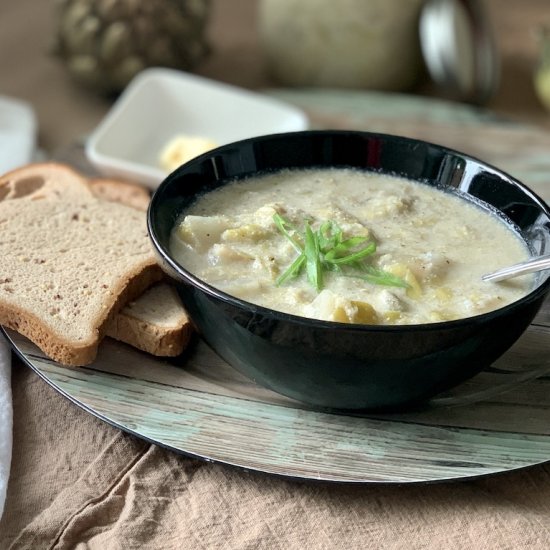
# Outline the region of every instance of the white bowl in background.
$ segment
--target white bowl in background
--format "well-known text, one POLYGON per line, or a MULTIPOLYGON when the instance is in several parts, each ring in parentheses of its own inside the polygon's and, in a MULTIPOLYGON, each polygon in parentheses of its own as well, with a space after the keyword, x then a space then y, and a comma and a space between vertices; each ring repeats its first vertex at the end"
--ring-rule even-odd
POLYGON ((138 181, 154 190, 167 174, 159 165, 160 153, 171 139, 178 135, 198 136, 210 139, 219 145, 254 136, 303 130, 308 128, 308 119, 300 109, 265 95, 172 69, 152 68, 143 71, 133 79, 88 139, 85 148, 87 159, 103 174, 138 181))
POLYGON ((37 119, 32 106, 26 102, 12 97, 0 96, 0 175, 19 167, 31 161, 36 152, 37 119))

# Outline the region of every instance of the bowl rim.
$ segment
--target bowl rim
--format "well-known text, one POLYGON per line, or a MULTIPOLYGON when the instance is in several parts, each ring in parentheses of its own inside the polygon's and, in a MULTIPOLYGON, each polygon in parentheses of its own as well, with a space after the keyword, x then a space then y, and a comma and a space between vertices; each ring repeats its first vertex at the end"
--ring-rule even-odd
POLYGON ((255 315, 294 324, 305 325, 311 328, 350 332, 422 332, 436 330, 447 330, 482 322, 488 322, 539 298, 547 292, 550 287, 550 275, 524 296, 506 305, 484 313, 452 320, 417 324, 389 325, 374 325, 321 320, 292 314, 276 310, 252 303, 225 292, 205 282, 186 269, 174 259, 169 250, 161 244, 155 230, 157 204, 162 193, 190 164, 198 164, 217 154, 223 153, 227 149, 244 146, 252 142, 257 143, 276 139, 312 135, 372 137, 426 145, 477 164, 493 172, 500 177, 512 183, 533 200, 550 220, 550 205, 529 187, 506 172, 479 158, 439 144, 415 138, 394 134, 358 130, 330 129, 302 130, 293 132, 270 134, 248 138, 223 145, 202 154, 183 164, 164 179, 152 196, 147 212, 147 229, 156 253, 177 275, 196 288, 213 298, 255 315))

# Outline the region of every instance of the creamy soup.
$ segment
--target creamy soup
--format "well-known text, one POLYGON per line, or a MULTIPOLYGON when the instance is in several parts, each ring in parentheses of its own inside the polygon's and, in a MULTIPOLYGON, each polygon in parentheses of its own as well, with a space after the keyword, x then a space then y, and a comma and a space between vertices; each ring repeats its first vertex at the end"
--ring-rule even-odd
POLYGON ((320 169, 316 170, 289 170, 233 182, 200 197, 177 223, 172 233, 170 247, 177 261, 190 272, 220 290, 250 302, 292 314, 337 322, 376 324, 419 324, 464 318, 499 308, 522 297, 531 289, 532 276, 499 283, 482 282, 483 274, 526 259, 529 255, 526 244, 496 216, 453 193, 405 179, 350 169, 320 169))

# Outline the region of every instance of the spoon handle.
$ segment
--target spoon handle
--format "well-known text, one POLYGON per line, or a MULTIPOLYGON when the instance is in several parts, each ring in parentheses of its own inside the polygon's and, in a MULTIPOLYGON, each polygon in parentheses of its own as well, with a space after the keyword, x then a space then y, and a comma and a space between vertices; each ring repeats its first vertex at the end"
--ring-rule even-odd
POLYGON ((525 274, 541 271, 546 269, 550 269, 550 255, 546 255, 529 259, 529 260, 513 265, 482 276, 482 281, 501 281, 510 278, 525 274))

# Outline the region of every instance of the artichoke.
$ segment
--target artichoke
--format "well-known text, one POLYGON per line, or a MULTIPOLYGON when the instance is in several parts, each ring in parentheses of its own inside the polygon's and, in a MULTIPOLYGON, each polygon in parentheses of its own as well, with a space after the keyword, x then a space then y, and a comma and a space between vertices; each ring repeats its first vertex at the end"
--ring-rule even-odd
POLYGON ((77 81, 100 92, 110 94, 120 92, 137 73, 146 67, 161 66, 191 71, 210 51, 205 35, 205 29, 208 18, 210 0, 57 0, 59 14, 55 40, 54 51, 65 63, 69 71, 77 81))

